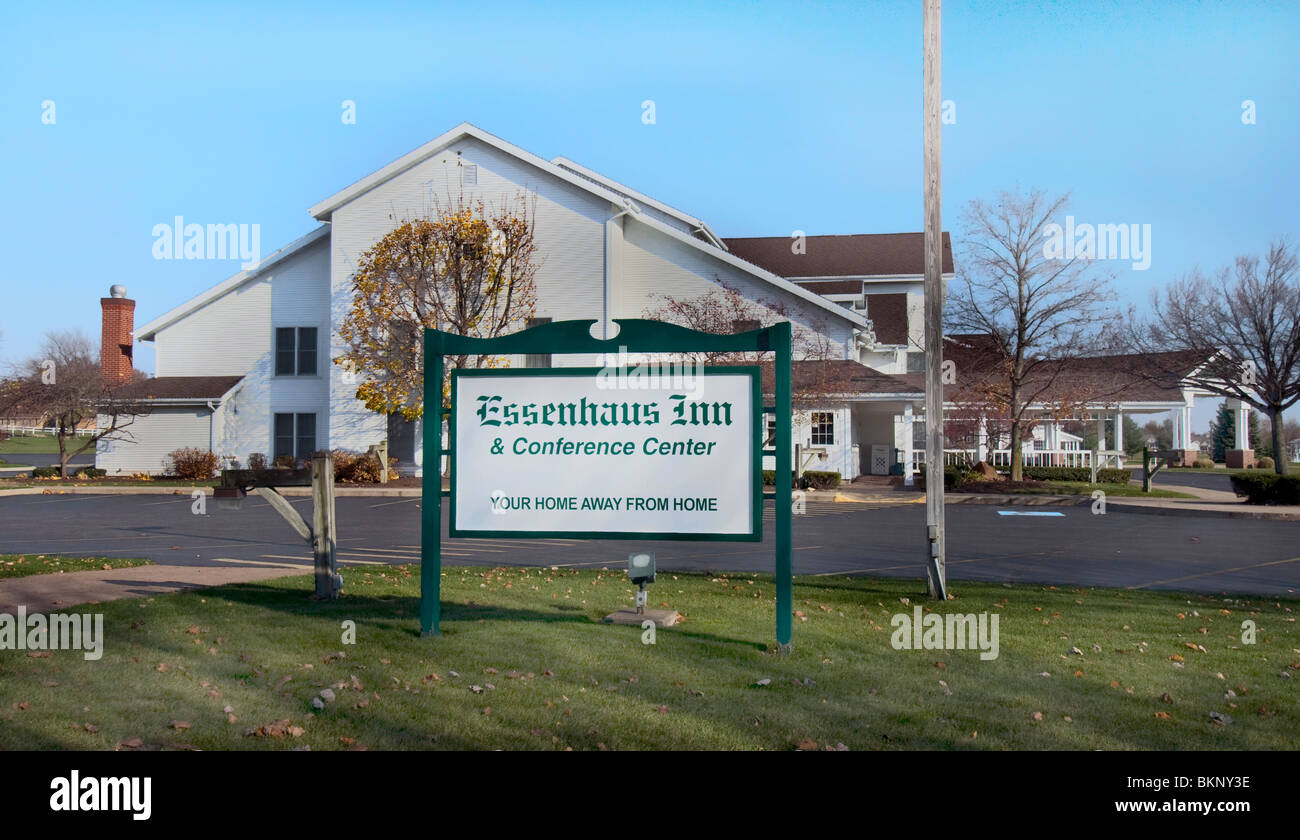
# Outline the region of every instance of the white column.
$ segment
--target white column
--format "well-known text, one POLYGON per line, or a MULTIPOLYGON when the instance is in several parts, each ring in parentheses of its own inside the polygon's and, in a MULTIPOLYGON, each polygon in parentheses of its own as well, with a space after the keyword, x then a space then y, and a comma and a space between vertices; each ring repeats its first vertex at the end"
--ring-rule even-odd
POLYGON ((904 486, 910 487, 914 484, 912 463, 913 457, 914 421, 913 406, 911 402, 906 402, 904 408, 903 423, 905 427, 903 431, 903 445, 902 449, 904 460, 904 486))
POLYGON ((1191 430, 1191 406, 1184 406, 1178 413, 1179 421, 1178 425, 1180 436, 1180 441, 1177 448, 1186 449, 1192 449, 1191 430))
POLYGON ((1098 450, 1103 450, 1107 449, 1106 442, 1106 419, 1104 414, 1099 414, 1097 418, 1097 446, 1098 450))
POLYGON ((1114 431, 1113 433, 1115 450, 1122 452, 1124 448, 1123 435, 1123 411, 1117 409, 1114 416, 1114 431))
POLYGON ((1236 403, 1233 407, 1235 411, 1235 449, 1241 450, 1250 449, 1249 430, 1249 404, 1239 400, 1233 400, 1229 403, 1236 403))
POLYGON ((988 463, 990 459, 988 441, 988 432, 986 416, 981 414, 977 426, 977 460, 988 463))

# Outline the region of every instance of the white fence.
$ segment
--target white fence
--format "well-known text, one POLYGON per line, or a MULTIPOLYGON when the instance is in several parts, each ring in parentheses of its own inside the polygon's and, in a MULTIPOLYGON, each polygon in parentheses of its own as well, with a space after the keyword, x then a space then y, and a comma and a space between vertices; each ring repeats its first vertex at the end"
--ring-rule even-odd
MULTIPOLYGON (((1021 453, 1023 466, 1036 467, 1074 467, 1091 468, 1093 454, 1092 450, 1045 450, 1024 448, 1021 453)), ((944 449, 945 465, 973 464, 980 460, 978 450, 970 449, 944 449)), ((1119 468, 1123 466, 1124 453, 1115 451, 1100 451, 1098 455, 1098 468, 1119 468)), ((988 462, 995 467, 1009 468, 1011 463, 1011 449, 1001 449, 988 452, 988 462)), ((912 452, 912 461, 914 470, 925 463, 925 451, 919 449, 912 452)))
MULTIPOLYGON (((22 426, 0 423, 0 430, 14 436, 55 436, 58 431, 57 427, 44 427, 22 426)), ((90 428, 78 428, 75 432, 75 436, 89 436, 94 434, 98 429, 90 428)))

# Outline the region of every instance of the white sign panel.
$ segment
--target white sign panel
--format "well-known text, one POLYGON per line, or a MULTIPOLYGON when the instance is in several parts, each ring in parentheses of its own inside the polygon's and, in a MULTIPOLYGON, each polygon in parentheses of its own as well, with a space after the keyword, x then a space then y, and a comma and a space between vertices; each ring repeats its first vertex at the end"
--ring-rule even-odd
POLYGON ((760 536, 761 488, 757 453, 758 367, 707 368, 689 387, 662 387, 599 368, 454 371, 452 382, 453 409, 451 535, 569 535, 573 536, 758 540, 760 536))

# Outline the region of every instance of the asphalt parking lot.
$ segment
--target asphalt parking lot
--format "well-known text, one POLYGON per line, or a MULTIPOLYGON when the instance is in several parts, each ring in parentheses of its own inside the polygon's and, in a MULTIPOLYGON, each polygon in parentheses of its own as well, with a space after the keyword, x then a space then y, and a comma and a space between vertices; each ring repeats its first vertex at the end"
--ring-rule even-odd
MULTIPOLYGON (((1031 509, 1061 516, 999 515, 999 510, 1027 511, 986 505, 950 505, 947 510, 950 579, 1166 589, 1206 592, 1300 595, 1300 523, 1164 516, 1112 511, 1098 517, 1086 506, 1031 509)), ((41 495, 0 498, 0 553, 90 555, 146 557, 160 564, 201 565, 227 561, 311 564, 311 551, 262 500, 250 497, 241 511, 220 510, 209 500, 207 516, 193 514, 189 496, 41 495)), ((923 577, 924 505, 817 502, 793 520, 795 574, 923 577)), ((445 565, 622 566, 629 550, 655 550, 661 570, 771 571, 773 566, 772 508, 767 503, 763 544, 727 542, 443 539, 445 565)), ((419 561, 420 498, 338 498, 340 564, 348 566, 419 561)), ((294 498, 293 503, 310 519, 310 499, 294 498)))

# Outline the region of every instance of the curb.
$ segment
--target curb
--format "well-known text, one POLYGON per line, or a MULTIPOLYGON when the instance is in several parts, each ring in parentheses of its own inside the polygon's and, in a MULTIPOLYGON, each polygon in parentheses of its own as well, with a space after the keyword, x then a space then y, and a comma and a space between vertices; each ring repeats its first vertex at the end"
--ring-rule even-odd
MULTIPOLYGON (((1181 516, 1203 518, 1220 518, 1275 521, 1300 521, 1300 514, 1262 510, 1249 510, 1231 511, 1114 501, 1108 499, 1106 505, 1108 509, 1118 509, 1123 512, 1163 516, 1181 516)), ((1091 497, 1038 495, 1032 496, 1012 495, 956 494, 956 498, 947 495, 945 501, 949 504, 963 504, 1025 506, 1091 506, 1091 497)))

